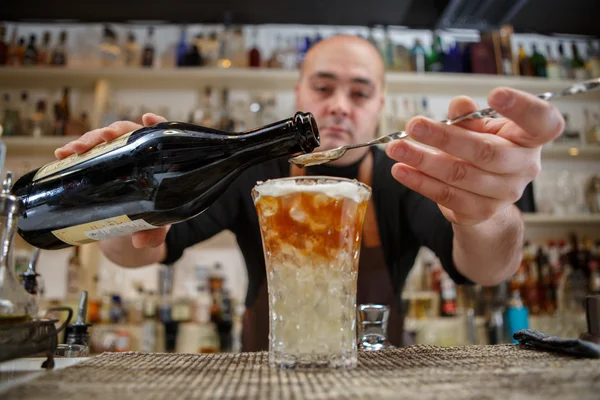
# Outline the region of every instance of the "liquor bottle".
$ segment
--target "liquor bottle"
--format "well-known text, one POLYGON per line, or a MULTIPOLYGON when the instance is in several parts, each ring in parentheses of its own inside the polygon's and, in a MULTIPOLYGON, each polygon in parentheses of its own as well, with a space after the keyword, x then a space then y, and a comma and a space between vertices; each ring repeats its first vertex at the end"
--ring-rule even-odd
POLYGON ((139 56, 139 50, 134 33, 130 31, 127 35, 127 42, 125 46, 124 53, 124 60, 125 66, 131 67, 138 66, 139 56))
POLYGON ((152 67, 154 63, 155 50, 153 38, 154 31, 154 27, 149 27, 146 42, 143 49, 142 56, 141 65, 144 67, 152 67))
POLYGON ((258 29, 255 29, 253 33, 253 46, 249 53, 249 63, 248 61, 249 67, 251 67, 256 68, 261 66, 261 55, 260 51, 258 47, 258 29))
POLYGON ((107 25, 104 28, 103 39, 100 45, 100 53, 101 65, 104 67, 110 67, 119 66, 121 62, 121 49, 118 45, 118 40, 116 32, 107 25))
POLYGON ((180 31, 180 38, 177 46, 176 55, 176 64, 179 68, 180 67, 184 65, 185 57, 186 52, 187 53, 188 49, 186 35, 186 28, 187 27, 183 26, 180 31))
POLYGON ((550 79, 557 79, 555 80, 561 79, 561 74, 559 62, 552 56, 552 52, 551 45, 547 43, 546 47, 547 57, 547 66, 546 64, 547 77, 550 79))
POLYGON ((14 184, 12 191, 24 204, 18 231, 25 240, 36 247, 44 249, 57 249, 78 245, 183 221, 198 215, 220 196, 231 182, 246 168, 274 158, 311 151, 319 145, 319 135, 314 117, 309 113, 296 113, 293 117, 252 130, 236 134, 184 123, 166 122, 139 129, 96 147, 85 153, 53 162, 26 174, 14 184))
POLYGON ((66 136, 70 117, 70 103, 69 96, 70 88, 66 87, 63 90, 63 95, 60 102, 59 102, 56 110, 55 131, 55 136, 66 136))
POLYGON ((288 38, 286 42, 286 47, 284 51, 283 64, 283 68, 287 70, 293 70, 297 69, 298 65, 298 53, 293 38, 288 38))
POLYGON ((9 49, 8 44, 6 41, 6 26, 4 25, 0 25, 0 65, 6 65, 8 57, 8 51, 9 49))
POLYGON ((283 43, 282 36, 277 34, 276 41, 276 45, 267 63, 268 68, 273 68, 278 69, 282 68, 283 64, 284 52, 285 51, 283 43))
POLYGON ((43 36, 42 43, 39 48, 37 54, 37 65, 46 65, 50 64, 51 46, 50 47, 51 36, 50 32, 46 31, 43 36))
POLYGON ((451 317, 457 315, 457 302, 456 287, 454 281, 445 273, 443 273, 441 278, 440 287, 440 315, 446 317, 451 317))
POLYGON ((24 58, 25 50, 25 40, 22 36, 18 41, 12 45, 9 50, 8 65, 13 66, 22 66, 24 58))
POLYGON ((38 52, 36 46, 36 39, 35 35, 30 35, 29 43, 28 44, 25 51, 23 61, 23 65, 28 66, 36 65, 38 56, 38 52))
POLYGON ((243 68, 247 66, 248 59, 246 53, 246 47, 243 32, 241 27, 236 27, 234 30, 234 34, 232 39, 230 45, 231 54, 233 67, 238 68, 243 68))
POLYGON ((563 43, 559 41, 558 50, 559 55, 558 60, 560 67, 560 75, 561 79, 573 79, 572 69, 572 65, 571 61, 565 56, 564 51, 563 43))
POLYGON ((75 246, 73 252, 69 258, 68 262, 67 275, 67 298, 72 299, 76 298, 79 294, 82 288, 83 276, 83 268, 80 261, 80 246, 75 246))
POLYGON ((67 31, 61 31, 59 38, 59 43, 55 48, 52 53, 51 60, 51 65, 63 66, 67 64, 68 60, 66 49, 67 31))
POLYGON ((432 72, 442 72, 443 68, 443 60, 444 56, 441 41, 441 37, 436 33, 434 33, 433 38, 431 51, 427 58, 427 71, 432 72))
MULTIPOLYGON (((589 72, 591 78, 595 78, 600 77, 600 50, 594 47, 592 42, 588 40, 587 54, 588 52, 588 60, 586 68, 589 72)), ((0 62, 1 64, 1 59, 0 62)))
POLYGON ((18 108, 11 101, 10 95, 5 92, 3 100, 4 115, 2 120, 3 136, 15 136, 19 134, 19 129, 20 121, 18 108))
POLYGON ((426 68, 426 52, 424 48, 421 43, 420 39, 416 39, 414 45, 411 50, 412 60, 412 70, 419 73, 425 72, 426 68))
POLYGON ((223 131, 233 131, 235 126, 235 121, 231 117, 229 99, 229 88, 223 88, 222 93, 222 99, 220 114, 219 129, 223 131))
POLYGON ((530 60, 527 56, 523 46, 522 44, 519 44, 518 51, 519 67, 520 75, 523 76, 534 76, 533 69, 530 60))
POLYGON ((51 122, 49 117, 47 113, 47 108, 45 100, 39 100, 36 106, 36 111, 33 115, 32 120, 32 136, 37 138, 45 136, 48 134, 51 128, 51 122))
POLYGON ((392 40, 390 36, 388 25, 384 25, 384 39, 382 45, 382 53, 385 64, 386 69, 391 70, 394 68, 395 56, 395 48, 392 40))
POLYGON ((547 77, 547 68, 546 70, 547 63, 546 59, 542 54, 538 52, 537 47, 534 43, 532 46, 532 54, 530 58, 530 61, 532 68, 534 76, 541 77, 547 77))
POLYGON ((219 48, 218 52, 219 56, 217 64, 220 68, 229 68, 233 65, 232 58, 231 43, 233 39, 233 31, 231 25, 231 14, 227 12, 224 18, 224 28, 223 32, 219 36, 219 48))
POLYGON ((29 95, 27 91, 21 91, 21 100, 18 107, 19 115, 19 134, 22 136, 27 136, 31 135, 31 127, 32 129, 31 121, 33 114, 33 107, 29 99, 29 95))
POLYGON ((589 79, 589 75, 587 70, 585 68, 585 64, 581 57, 580 58, 578 47, 576 43, 572 42, 571 46, 572 52, 572 57, 573 55, 572 62, 573 78, 576 80, 584 80, 589 79))

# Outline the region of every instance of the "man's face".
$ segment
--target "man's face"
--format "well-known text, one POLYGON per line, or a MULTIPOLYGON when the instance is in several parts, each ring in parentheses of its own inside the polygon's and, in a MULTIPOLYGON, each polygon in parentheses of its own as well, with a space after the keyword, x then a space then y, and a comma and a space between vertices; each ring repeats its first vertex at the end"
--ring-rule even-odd
MULTIPOLYGON (((325 150, 348 144, 353 144, 371 140, 374 136, 383 104, 382 85, 383 67, 380 57, 368 43, 359 39, 350 37, 335 37, 319 44, 308 53, 304 62, 302 78, 296 88, 296 105, 298 110, 312 113, 316 118, 321 138, 321 145, 318 150, 325 150)), ((352 162, 362 156, 363 152, 348 152, 344 163, 352 162)))

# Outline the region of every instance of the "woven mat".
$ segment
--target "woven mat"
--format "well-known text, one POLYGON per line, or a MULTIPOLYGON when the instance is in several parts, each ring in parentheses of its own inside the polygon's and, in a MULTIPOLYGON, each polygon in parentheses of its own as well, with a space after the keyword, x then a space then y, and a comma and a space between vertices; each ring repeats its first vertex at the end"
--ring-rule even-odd
POLYGON ((193 399, 210 398, 239 399, 420 399, 596 399, 600 398, 600 360, 578 359, 555 354, 523 349, 516 345, 441 347, 421 345, 377 352, 359 352, 359 365, 356 369, 312 372, 270 369, 267 362, 267 353, 217 354, 194 355, 180 354, 106 353, 69 368, 52 372, 11 390, 3 395, 3 399, 111 399, 193 399))

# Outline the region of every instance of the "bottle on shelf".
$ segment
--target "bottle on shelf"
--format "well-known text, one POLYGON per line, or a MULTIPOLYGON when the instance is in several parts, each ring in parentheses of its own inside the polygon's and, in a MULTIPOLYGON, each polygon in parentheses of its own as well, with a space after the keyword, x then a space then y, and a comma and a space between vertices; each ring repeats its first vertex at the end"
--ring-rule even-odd
POLYGON ((130 67, 138 66, 140 58, 139 53, 139 48, 136 42, 136 38, 134 33, 131 31, 127 33, 127 41, 123 52, 124 56, 124 62, 125 66, 130 67))
POLYGON ((564 51, 563 43, 559 41, 558 48, 558 60, 560 67, 560 79, 572 79, 573 77, 571 60, 570 60, 565 56, 564 51))
POLYGON ((261 53, 258 47, 259 46, 258 41, 258 28, 253 29, 253 38, 252 47, 248 54, 248 63, 249 67, 253 68, 257 68, 261 66, 261 53))
POLYGON ((311 113, 296 113, 293 117, 249 131, 237 134, 184 123, 166 122, 138 129, 111 142, 102 144, 84 153, 53 162, 26 174, 13 185, 13 191, 25 204, 19 223, 19 234, 33 246, 45 249, 57 249, 129 234, 189 219, 205 210, 244 169, 261 162, 292 154, 310 152, 319 145, 318 129, 311 113))
POLYGON ((118 44, 118 38, 116 33, 110 26, 106 25, 103 32, 103 38, 99 48, 100 54, 101 66, 106 67, 113 67, 121 65, 122 57, 122 52, 120 47, 118 44))
POLYGON ((552 53, 552 49, 550 44, 546 44, 547 62, 546 68, 547 74, 547 78, 557 80, 561 79, 561 68, 558 60, 553 57, 552 53))
POLYGON ((267 63, 268 68, 272 68, 279 69, 283 67, 284 58, 284 54, 285 50, 282 37, 281 35, 277 35, 275 48, 272 53, 267 63))
POLYGON ((9 94, 5 92, 3 99, 3 104, 4 112, 2 121, 3 127, 3 136, 16 136, 19 134, 20 122, 18 107, 12 102, 9 94))
POLYGON ((6 40, 6 32, 7 34, 6 26, 2 24, 1 26, 0 24, 0 65, 6 65, 7 63, 9 47, 8 44, 6 40))
POLYGON ((233 64, 232 60, 231 43, 233 39, 233 31, 231 25, 231 13, 225 13, 223 28, 223 32, 219 36, 219 44, 218 51, 219 57, 217 65, 221 68, 230 68, 233 64))
POLYGON ((158 343, 158 330, 156 316, 156 302, 153 292, 149 292, 144 296, 143 305, 142 337, 140 351, 143 352, 150 353, 158 351, 157 347, 158 343))
POLYGON ((222 91, 222 96, 221 101, 222 99, 220 114, 219 129, 223 131, 234 131, 235 127, 235 122, 230 112, 229 89, 224 87, 222 91))
POLYGON ((440 315, 444 317, 451 317, 457 315, 457 299, 456 286, 453 280, 445 273, 443 273, 441 278, 440 285, 440 315))
POLYGON ((411 50, 412 62, 412 69, 414 72, 421 73, 426 71, 426 52, 424 48, 421 43, 421 39, 415 39, 415 42, 411 50))
POLYGON ((9 56, 8 65, 13 66, 22 66, 24 61, 24 57, 26 49, 25 44, 25 40, 22 36, 15 44, 11 46, 11 51, 10 49, 9 56))
POLYGON ((144 67, 153 67, 154 63, 155 55, 155 49, 153 36, 154 34, 154 28, 149 26, 146 41, 142 53, 141 65, 144 67))
MULTIPOLYGON (((205 46, 201 48, 204 60, 205 65, 208 66, 213 67, 217 66, 218 62, 219 52, 219 45, 217 33, 213 31, 208 34, 205 46)), ((245 55, 247 57, 246 52, 245 55)))
POLYGON ((520 76, 534 76, 534 72, 532 67, 531 62, 525 51, 523 44, 519 44, 518 47, 519 70, 520 76))
POLYGON ((36 47, 36 36, 32 34, 29 39, 29 42, 27 46, 24 54, 23 63, 24 66, 31 66, 36 65, 38 58, 38 51, 36 47))
POLYGON ((429 102, 427 97, 423 96, 421 100, 421 106, 420 115, 427 118, 433 119, 434 117, 429 108, 429 102))
POLYGON ((68 133, 68 126, 70 118, 70 98, 69 100, 70 88, 66 86, 63 90, 63 94, 60 102, 55 104, 55 125, 54 136, 66 136, 68 133))
POLYGON ((184 66, 191 67, 195 67, 202 66, 203 62, 201 54, 195 40, 190 42, 189 48, 185 55, 184 60, 184 66))
POLYGON ((531 68, 532 66, 533 75, 537 77, 547 77, 547 61, 545 57, 538 51, 536 44, 532 44, 532 54, 530 58, 531 68))
POLYGON ((600 50, 593 46, 592 41, 588 41, 587 50, 588 60, 586 68, 589 72, 590 78, 595 78, 600 77, 600 50))
POLYGON ((22 91, 18 110, 19 114, 19 135, 24 136, 30 136, 32 127, 31 121, 33 114, 33 108, 31 103, 29 99, 29 95, 27 91, 22 91))
POLYGON ((245 41, 242 29, 239 25, 234 29, 234 33, 230 43, 230 47, 232 60, 232 66, 236 68, 243 68, 247 67, 248 63, 248 58, 246 52, 246 48, 245 41))
POLYGON ((51 132, 52 126, 51 118, 49 117, 48 112, 46 101, 42 100, 38 100, 36 107, 36 111, 32 117, 32 136, 36 138, 42 137, 47 135, 51 132))
POLYGON ((513 334, 520 329, 529 329, 529 311, 526 305, 524 305, 519 291, 513 290, 505 312, 505 319, 504 317, 505 324, 506 336, 514 345, 518 342, 513 338, 513 334))
POLYGON ((500 54, 501 62, 500 66, 502 75, 507 76, 511 76, 515 75, 515 71, 514 66, 512 50, 512 41, 513 31, 512 27, 504 26, 499 29, 498 34, 499 38, 498 42, 500 49, 500 54))
POLYGON ((67 49, 66 51, 67 31, 62 31, 59 36, 59 42, 53 50, 51 58, 51 64, 57 66, 64 66, 68 63, 67 49))
POLYGON ((589 79, 588 69, 586 70, 584 61, 579 54, 579 50, 577 45, 574 40, 571 44, 572 55, 573 57, 571 61, 572 63, 571 67, 573 72, 572 73, 574 79, 579 81, 589 79))
POLYGON ((298 54, 296 46, 293 38, 289 37, 286 42, 286 46, 284 52, 283 64, 283 68, 287 70, 294 70, 298 68, 298 54))
POLYGON ((389 28, 387 25, 384 25, 384 37, 381 48, 382 54, 384 60, 385 66, 387 70, 393 70, 395 66, 395 47, 390 35, 389 28))
POLYGON ((43 35, 42 43, 39 47, 37 54, 37 65, 46 65, 50 64, 51 48, 51 34, 49 31, 45 31, 43 35))
POLYGON ((188 50, 188 47, 186 35, 187 35, 186 30, 187 30, 186 26, 182 26, 180 30, 180 36, 176 51, 176 66, 180 67, 185 65, 185 56, 188 50))
POLYGON ((432 72, 442 72, 443 68, 443 63, 444 55, 442 47, 441 38, 435 31, 433 37, 431 50, 428 56, 426 61, 427 65, 427 71, 432 72))

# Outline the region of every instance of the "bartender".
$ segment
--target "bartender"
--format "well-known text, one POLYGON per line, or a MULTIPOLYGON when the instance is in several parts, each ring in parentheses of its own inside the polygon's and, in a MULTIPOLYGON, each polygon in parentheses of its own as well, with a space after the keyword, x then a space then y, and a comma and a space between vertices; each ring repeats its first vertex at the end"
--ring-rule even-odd
MULTIPOLYGON (((412 118, 406 128, 413 141, 402 140, 389 143, 385 151, 375 147, 352 150, 340 159, 325 165, 299 169, 282 159, 266 162, 245 171, 207 211, 188 221, 101 242, 100 247, 109 259, 124 267, 138 267, 154 263, 174 264, 181 256, 184 250, 227 229, 235 234, 246 264, 249 281, 243 321, 242 351, 256 351, 268 349, 268 302, 264 257, 258 221, 250 193, 257 181, 299 175, 325 175, 357 179, 372 187, 373 195, 366 216, 359 268, 357 302, 388 304, 391 309, 388 333, 392 344, 403 346, 403 312, 401 308, 401 293, 420 246, 426 246, 435 252, 446 272, 457 284, 474 283, 485 286, 497 285, 511 276, 519 266, 525 225, 520 211, 514 204, 521 197, 526 186, 539 174, 541 146, 560 135, 565 122, 558 110, 550 104, 526 93, 507 88, 496 88, 489 93, 488 102, 503 118, 467 121, 452 127, 423 117, 412 118)), ((355 36, 334 36, 318 43, 307 52, 295 90, 296 109, 315 114, 321 137, 321 150, 368 141, 374 137, 384 104, 384 63, 377 49, 367 41, 355 36)), ((107 127, 94 130, 56 150, 55 155, 60 159, 74 153, 81 153, 104 141, 109 141, 141 126, 129 121, 119 121, 107 127)), ((451 119, 479 109, 474 101, 466 97, 456 97, 449 104, 448 115, 451 119)), ((145 114, 142 122, 146 126, 165 121, 161 116, 145 114)))

